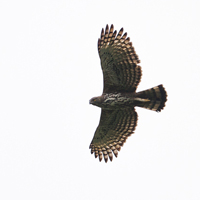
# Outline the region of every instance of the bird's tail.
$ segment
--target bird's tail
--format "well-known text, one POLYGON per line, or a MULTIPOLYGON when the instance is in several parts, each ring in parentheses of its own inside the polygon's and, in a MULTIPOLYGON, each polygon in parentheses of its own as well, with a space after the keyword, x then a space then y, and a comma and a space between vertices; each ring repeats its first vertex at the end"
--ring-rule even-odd
POLYGON ((148 109, 159 112, 160 111, 165 107, 165 103, 167 100, 167 94, 163 85, 159 85, 157 86, 152 88, 136 93, 135 98, 136 102, 136 106, 142 107, 148 109))

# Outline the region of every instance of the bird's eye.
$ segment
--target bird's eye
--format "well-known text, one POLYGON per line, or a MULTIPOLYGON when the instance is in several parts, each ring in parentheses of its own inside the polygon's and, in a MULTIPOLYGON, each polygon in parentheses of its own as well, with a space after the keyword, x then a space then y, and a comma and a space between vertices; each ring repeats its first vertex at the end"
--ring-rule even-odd
POLYGON ((92 100, 95 101, 96 101, 96 99, 92 100))

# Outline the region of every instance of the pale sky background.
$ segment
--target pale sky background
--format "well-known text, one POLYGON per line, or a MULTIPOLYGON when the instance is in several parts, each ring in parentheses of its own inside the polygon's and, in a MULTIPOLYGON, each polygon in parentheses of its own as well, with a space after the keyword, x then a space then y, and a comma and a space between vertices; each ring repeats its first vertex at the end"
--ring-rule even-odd
POLYGON ((120 1, 46 0, 22 1, 0 0, 0 200, 75 200, 79 199, 94 200, 119 200, 124 199, 147 200, 200 200, 200 109, 199 105, 200 99, 200 0, 127 0, 120 1), (89 145, 100 119, 100 109, 89 104, 89 99, 94 96, 101 95, 103 88, 103 80, 97 48, 97 42, 102 28, 113 23, 115 28, 118 32, 121 27, 127 32, 140 59, 143 72, 142 80, 138 88, 138 92, 163 83, 168 93, 168 99, 165 109, 158 113, 140 108, 136 109, 139 116, 138 125, 135 132, 127 141, 113 162, 100 162, 90 154, 89 145))

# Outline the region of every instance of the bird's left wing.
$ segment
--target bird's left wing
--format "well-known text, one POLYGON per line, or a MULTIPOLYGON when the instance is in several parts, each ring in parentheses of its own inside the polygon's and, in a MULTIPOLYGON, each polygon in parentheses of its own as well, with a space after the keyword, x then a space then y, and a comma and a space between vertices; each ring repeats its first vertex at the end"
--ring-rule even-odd
POLYGON ((91 153, 95 153, 95 158, 99 156, 99 157, 100 162, 104 156, 105 163, 106 162, 108 162, 108 156, 112 162, 113 157, 113 153, 117 158, 118 153, 126 140, 133 132, 134 131, 137 124, 137 114, 134 108, 126 108, 128 109, 118 110, 108 110, 102 109, 101 114, 100 122, 98 127, 97 128, 92 141, 89 148, 91 149, 91 153))
POLYGON ((127 33, 123 33, 123 29, 122 27, 117 35, 116 31, 113 32, 115 26, 111 25, 110 30, 107 24, 104 34, 104 29, 102 29, 101 36, 98 42, 98 50, 101 61, 101 65, 103 73, 104 79, 104 88, 103 93, 118 92, 135 92, 136 89, 140 81, 142 72, 141 67, 137 64, 140 62, 136 53, 133 47, 129 37, 127 37, 127 33))

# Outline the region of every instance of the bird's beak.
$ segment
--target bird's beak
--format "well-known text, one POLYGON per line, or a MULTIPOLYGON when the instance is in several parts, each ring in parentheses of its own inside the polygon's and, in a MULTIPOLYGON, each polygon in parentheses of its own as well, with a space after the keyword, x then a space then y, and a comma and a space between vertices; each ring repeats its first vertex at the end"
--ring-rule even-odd
POLYGON ((89 101, 89 104, 91 104, 91 98, 89 101))

